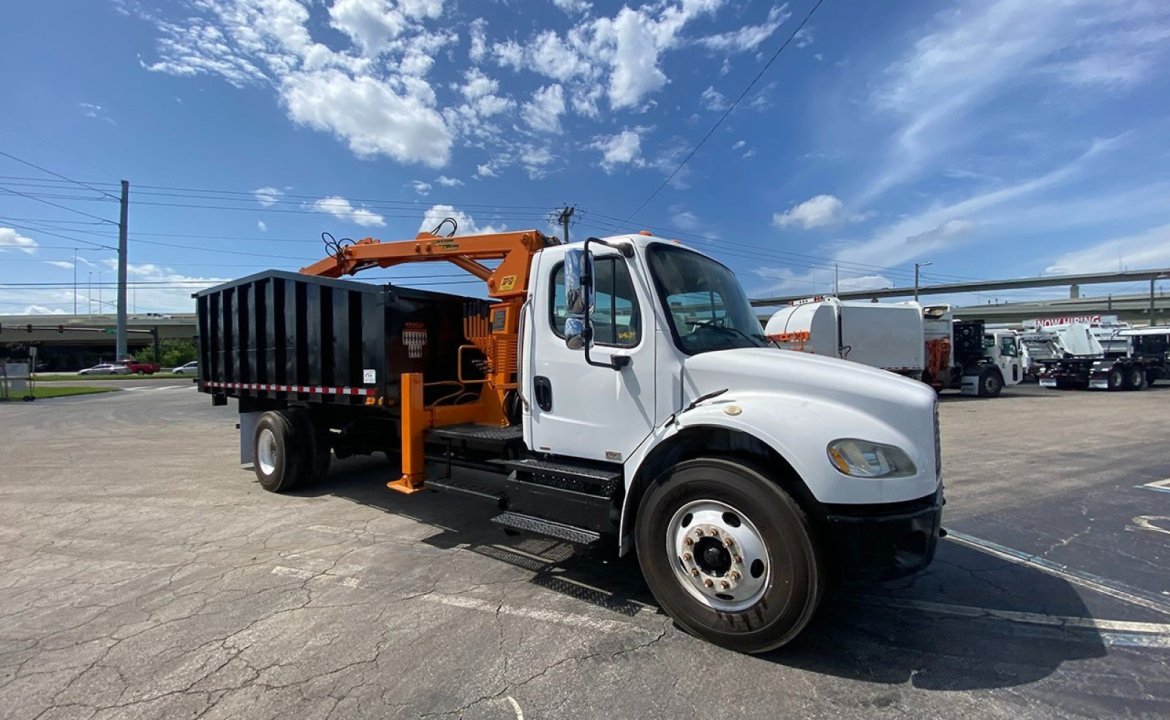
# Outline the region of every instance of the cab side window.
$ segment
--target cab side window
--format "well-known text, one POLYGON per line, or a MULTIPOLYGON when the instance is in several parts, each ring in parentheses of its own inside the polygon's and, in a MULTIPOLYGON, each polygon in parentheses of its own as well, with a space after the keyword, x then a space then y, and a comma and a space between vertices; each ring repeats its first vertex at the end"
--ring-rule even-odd
MULTIPOLYGON (((640 310, 628 267, 623 259, 614 257, 594 258, 594 280, 595 292, 592 319, 595 344, 619 347, 634 347, 640 342, 641 334, 640 310)), ((550 321, 556 335, 563 337, 565 319, 568 317, 564 279, 564 267, 562 263, 553 270, 552 302, 550 309, 550 321)))

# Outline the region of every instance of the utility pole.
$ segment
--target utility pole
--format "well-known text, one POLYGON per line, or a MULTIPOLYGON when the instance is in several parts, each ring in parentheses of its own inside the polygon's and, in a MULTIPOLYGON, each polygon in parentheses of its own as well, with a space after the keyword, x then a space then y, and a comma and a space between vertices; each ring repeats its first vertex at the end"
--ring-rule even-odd
POLYGON ((77 316, 77 269, 78 249, 74 247, 73 268, 73 315, 77 316))
POLYGON ((914 301, 918 303, 919 297, 919 280, 920 274, 919 272, 921 267, 932 265, 932 262, 929 261, 925 262, 915 262, 914 289, 914 301))
POLYGON ((87 315, 92 316, 93 312, 92 291, 92 279, 93 271, 87 271, 87 315))
POLYGON ((556 217, 556 221, 563 226, 563 240, 565 244, 569 244, 569 228, 571 219, 576 210, 576 206, 566 206, 559 211, 556 217))
POLYGON ((121 180, 121 189, 119 231, 117 311, 115 360, 119 361, 127 356, 127 251, 128 229, 128 205, 129 181, 121 180))
POLYGON ((835 262, 834 267, 834 297, 839 294, 839 264, 835 262))

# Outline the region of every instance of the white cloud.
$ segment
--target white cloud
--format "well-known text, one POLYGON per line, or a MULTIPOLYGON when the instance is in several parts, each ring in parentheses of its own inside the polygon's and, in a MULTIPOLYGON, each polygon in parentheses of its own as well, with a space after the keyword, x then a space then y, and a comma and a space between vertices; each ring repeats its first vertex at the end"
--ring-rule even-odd
POLYGON ((468 54, 470 61, 477 64, 482 62, 487 52, 486 30, 487 22, 482 18, 478 18, 469 25, 469 47, 468 54))
MULTIPOLYGON (((488 225, 480 227, 472 217, 450 205, 439 204, 433 206, 426 211, 419 227, 419 232, 430 232, 446 218, 453 218, 458 224, 456 235, 460 236, 503 232, 508 228, 502 224, 498 226, 488 225)), ((449 230, 449 225, 443 228, 444 232, 449 230)))
POLYGON ((354 78, 338 70, 292 74, 285 82, 283 92, 290 117, 295 121, 323 131, 329 131, 345 141, 353 152, 360 157, 387 156, 403 162, 418 162, 440 168, 448 161, 453 139, 441 115, 429 106, 425 99, 397 92, 386 83, 367 76, 354 78))
POLYGON ((262 232, 267 232, 268 228, 267 224, 264 221, 260 220, 257 223, 257 228, 262 232))
POLYGON ((554 157, 549 148, 531 145, 520 146, 519 159, 527 174, 530 179, 538 179, 547 174, 549 166, 554 162, 554 157))
POLYGON ((59 261, 53 260, 51 261, 44 261, 48 264, 62 269, 70 270, 74 268, 74 263, 67 261, 59 261))
POLYGON ((785 228, 798 225, 804 229, 808 229, 839 224, 846 221, 848 217, 843 203, 833 195, 822 194, 813 197, 782 213, 774 213, 772 223, 779 228, 785 228))
POLYGON ((976 224, 972 221, 963 219, 950 219, 937 226, 906 238, 906 244, 929 244, 936 247, 946 241, 968 233, 976 228, 976 224))
POLYGON ((439 175, 435 180, 435 182, 444 187, 453 187, 460 186, 464 184, 461 180, 443 175, 439 175))
POLYGON ((557 83, 539 88, 534 92, 531 101, 524 104, 522 113, 526 123, 533 129, 541 132, 556 133, 561 132, 560 119, 561 115, 565 113, 566 108, 562 86, 557 83))
POLYGON ((556 33, 549 29, 538 34, 532 42, 528 56, 533 70, 555 80, 565 81, 589 72, 591 65, 572 48, 556 33))
POLYGON ((795 44, 795 48, 805 48, 812 45, 815 41, 814 33, 812 27, 804 27, 797 32, 794 36, 795 44))
POLYGON ((485 178, 483 177, 493 178, 498 177, 498 175, 493 167, 490 163, 478 164, 475 175, 478 178, 485 178))
POLYGON ((417 194, 424 196, 428 194, 432 186, 426 182, 418 180, 414 180, 409 184, 417 194))
POLYGON ((700 94, 700 101, 704 108, 711 111, 721 111, 727 108, 726 100, 722 93, 717 90, 712 86, 710 86, 700 94))
POLYGON ((755 50, 759 45, 772 36, 779 27, 792 16, 785 5, 771 7, 766 21, 762 24, 745 26, 731 31, 699 38, 696 42, 709 49, 721 52, 745 52, 755 50))
POLYGON ((554 5, 566 13, 578 15, 587 12, 592 9, 592 4, 586 0, 552 0, 554 5))
POLYGON ((994 129, 985 122, 973 128, 970 116, 1001 96, 1027 91, 1037 104, 1052 100, 1068 90, 1057 83, 1074 86, 1081 91, 1133 84, 1154 75, 1170 44, 1170 19, 1156 4, 1099 2, 1095 0, 1074 0, 1058 3, 1037 3, 1026 0, 1003 0, 940 12, 931 31, 924 33, 914 44, 913 49, 886 69, 881 82, 876 83, 869 103, 875 111, 895 117, 900 123, 890 140, 887 159, 857 200, 861 206, 930 169, 938 159, 953 157, 961 144, 975 142, 994 129))
POLYGON ((99 119, 111 125, 118 124, 111 118, 110 118, 101 105, 82 102, 77 104, 86 118, 99 119))
POLYGON ((732 145, 731 149, 738 150, 746 146, 746 141, 741 139, 736 142, 732 145))
POLYGON ((51 308, 36 304, 24 306, 24 309, 17 313, 20 315, 63 315, 67 313, 63 308, 51 308))
POLYGON ((525 58, 526 54, 524 48, 514 40, 510 39, 500 43, 495 43, 492 47, 492 52, 498 62, 501 66, 510 68, 517 71, 524 69, 525 65, 525 58))
POLYGON ((354 208, 346 198, 338 196, 332 196, 316 200, 311 207, 318 212, 329 214, 340 219, 362 226, 385 226, 385 222, 383 217, 365 208, 354 208))
POLYGON ((1045 269, 1045 274, 1065 274, 1099 272, 1115 269, 1157 268, 1170 266, 1170 224, 1164 224, 1133 234, 1107 239, 1077 250, 1064 253, 1055 258, 1045 269))
POLYGON ((5 227, 0 227, 0 252, 6 252, 5 248, 14 248, 31 255, 35 253, 38 244, 34 239, 24 236, 19 233, 14 229, 5 227))
POLYGON ((601 167, 608 173, 612 173, 619 165, 628 164, 640 167, 644 164, 641 154, 641 137, 646 128, 637 127, 632 129, 627 128, 611 136, 598 136, 589 147, 602 151, 601 167))
POLYGON ((259 204, 265 207, 270 207, 279 201, 283 194, 282 191, 274 187, 266 186, 254 190, 253 194, 259 204))

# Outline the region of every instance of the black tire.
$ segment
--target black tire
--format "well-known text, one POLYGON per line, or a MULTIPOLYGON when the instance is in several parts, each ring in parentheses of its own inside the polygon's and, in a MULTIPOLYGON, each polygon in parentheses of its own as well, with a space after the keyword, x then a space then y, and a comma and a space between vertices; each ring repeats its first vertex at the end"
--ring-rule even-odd
MULTIPOLYGON (((775 483, 749 466, 725 459, 701 458, 683 462, 665 473, 645 494, 639 506, 635 532, 638 561, 652 593, 665 612, 684 630, 705 640, 739 652, 758 653, 778 648, 795 638, 811 619, 823 594, 824 579, 819 550, 809 522, 799 505, 775 483), (667 547, 675 538, 671 531, 672 520, 684 507, 700 500, 731 507, 757 531, 771 568, 756 566, 750 557, 741 559, 755 578, 767 570, 761 593, 750 606, 735 609, 717 608, 694 594, 685 572, 675 570, 684 560, 667 547)), ((689 522, 684 514, 683 527, 689 522)))
POLYGON ((1114 366, 1109 372, 1107 382, 1107 388, 1112 391, 1124 389, 1126 382, 1126 375, 1122 368, 1114 366))
POLYGON ((268 411, 263 414, 257 423, 253 437, 254 469, 260 485, 266 490, 277 493, 289 492, 297 487, 305 480, 311 469, 312 455, 311 436, 304 433, 304 424, 298 421, 297 414, 289 411, 268 411), (269 445, 266 453, 262 448, 262 444, 269 445))
POLYGON ((980 373, 978 380, 978 396, 993 398, 999 396, 1004 386, 1004 381, 1001 373, 997 367, 988 366, 984 368, 980 373))
POLYGON ((1128 370, 1126 381, 1127 388, 1131 390, 1141 390, 1145 388, 1146 384, 1146 375, 1143 369, 1139 366, 1133 366, 1128 370))

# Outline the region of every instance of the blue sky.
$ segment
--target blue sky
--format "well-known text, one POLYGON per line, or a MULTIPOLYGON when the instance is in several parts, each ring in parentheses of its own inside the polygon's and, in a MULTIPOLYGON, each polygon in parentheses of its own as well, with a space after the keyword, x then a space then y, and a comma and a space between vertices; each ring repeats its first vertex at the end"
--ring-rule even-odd
MULTIPOLYGON (((1170 6, 1162 2, 1055 2, 861 3, 828 0, 681 172, 631 219, 795 29, 813 2, 678 0, 626 4, 569 0, 194 0, 7 3, 0 21, 0 313, 73 311, 74 247, 83 313, 100 272, 105 303, 113 298, 114 253, 85 244, 115 245, 116 181, 129 179, 132 300, 138 311, 189 311, 188 287, 272 267, 297 269, 323 254, 318 235, 404 239, 450 214, 465 231, 549 227, 548 213, 565 202, 579 206, 576 238, 649 228, 712 254, 735 270, 751 296, 829 291, 838 265, 842 289, 909 284, 915 262, 930 262, 923 283, 1170 266, 1170 142, 1170 6)), ((479 289, 445 266, 409 270, 413 284, 472 294, 479 289)), ((1053 290, 999 293, 1001 299, 1061 295, 1053 290)), ((1141 293, 1147 284, 1101 290, 1141 293)))

